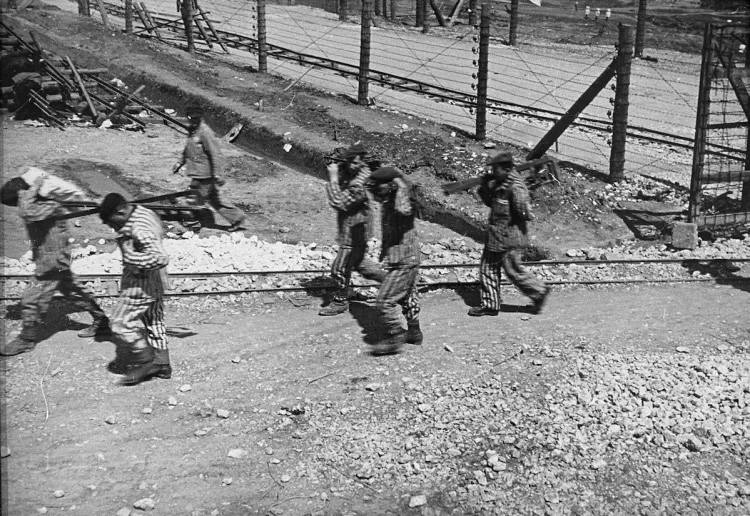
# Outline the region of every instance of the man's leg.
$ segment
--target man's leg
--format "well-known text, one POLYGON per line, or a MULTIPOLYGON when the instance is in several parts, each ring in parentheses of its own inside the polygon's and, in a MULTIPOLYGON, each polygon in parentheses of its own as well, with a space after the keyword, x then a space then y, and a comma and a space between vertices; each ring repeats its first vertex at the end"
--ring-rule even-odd
POLYGON ((352 247, 339 247, 338 253, 332 264, 331 271, 331 275, 335 285, 335 289, 330 303, 319 311, 319 315, 327 316, 336 315, 348 311, 348 290, 351 273, 351 263, 350 256, 352 252, 352 247))
POLYGON ((94 298, 94 293, 87 287, 82 284, 70 273, 59 281, 59 290, 75 307, 82 311, 86 311, 90 313, 93 319, 92 324, 79 332, 78 336, 84 338, 91 338, 97 336, 105 336, 111 333, 109 326, 109 320, 104 312, 94 298))
POLYGON ((117 347, 115 360, 109 364, 108 369, 112 372, 119 374, 127 374, 123 384, 128 385, 133 385, 146 379, 148 370, 153 361, 154 355, 153 349, 148 343, 142 332, 140 324, 143 316, 155 300, 146 294, 142 288, 136 287, 130 287, 123 289, 111 316, 111 329, 117 347))
POLYGON ((537 313, 541 312, 542 307, 549 293, 550 289, 540 281, 523 266, 521 259, 521 252, 517 250, 513 250, 506 253, 502 261, 502 265, 510 281, 524 294, 531 298, 534 303, 533 312, 537 313))
POLYGON ((0 356, 11 356, 30 351, 34 348, 39 337, 38 332, 39 327, 49 307, 58 285, 58 280, 45 280, 35 279, 33 285, 23 293, 20 304, 22 319, 22 327, 18 336, 14 339, 0 344, 0 356))
POLYGON ((225 200, 224 196, 220 194, 219 189, 216 185, 212 185, 211 191, 208 197, 209 203, 217 212, 230 222, 231 226, 230 231, 240 229, 243 222, 246 218, 245 214, 242 210, 225 200))
POLYGON ((418 272, 417 267, 407 267, 405 268, 395 268, 388 270, 385 278, 379 290, 376 305, 389 336, 386 340, 377 344, 375 350, 375 354, 390 354, 398 352, 401 346, 406 340, 406 320, 400 305, 405 302, 416 279, 418 272))
POLYGON ((500 283, 501 277, 500 270, 502 257, 504 253, 491 251, 485 246, 480 262, 479 274, 481 306, 473 308, 469 311, 469 315, 476 316, 493 315, 497 315, 501 306, 500 283))
POLYGON ((414 276, 414 281, 409 289, 406 297, 402 303, 402 312, 407 322, 407 329, 406 342, 417 345, 421 345, 423 341, 423 334, 420 327, 419 318, 419 314, 421 310, 418 299, 417 282, 419 274, 418 275, 418 267, 414 276))
POLYGON ((146 331, 146 339, 150 346, 154 348, 154 358, 152 371, 150 375, 165 379, 171 378, 172 370, 169 357, 168 342, 166 327, 164 323, 164 306, 163 299, 159 298, 153 302, 141 317, 143 323, 146 331))

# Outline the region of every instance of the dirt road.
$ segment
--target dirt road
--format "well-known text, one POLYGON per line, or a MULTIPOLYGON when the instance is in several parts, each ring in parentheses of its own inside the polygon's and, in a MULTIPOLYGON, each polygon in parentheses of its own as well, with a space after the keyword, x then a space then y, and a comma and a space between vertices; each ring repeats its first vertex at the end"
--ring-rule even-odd
MULTIPOLYGON (((337 429, 354 428, 372 441, 400 448, 412 430, 408 415, 422 410, 413 393, 447 390, 469 380, 492 377, 531 389, 540 397, 557 387, 564 388, 573 365, 623 354, 635 357, 662 356, 747 358, 750 352, 749 291, 726 286, 683 285, 599 290, 572 289, 555 291, 546 312, 538 316, 512 311, 477 320, 464 315, 472 295, 446 291, 428 292, 422 297, 425 344, 393 357, 375 358, 367 353, 377 332, 373 308, 363 303, 353 306, 352 313, 332 318, 317 317, 318 298, 279 299, 273 296, 233 304, 206 299, 168 303, 167 314, 175 374, 171 380, 155 380, 133 388, 119 387, 103 367, 114 356, 111 343, 79 340, 73 331, 83 324, 69 322, 31 353, 4 361, 6 428, 11 455, 2 460, 9 514, 68 513, 107 515, 126 507, 139 515, 133 504, 147 497, 156 505, 155 514, 367 514, 468 514, 467 506, 442 495, 467 483, 463 468, 487 446, 483 439, 467 442, 456 465, 445 459, 446 472, 416 487, 401 483, 398 474, 371 482, 357 473, 367 464, 336 445, 337 429), (388 422, 404 438, 394 443, 390 434, 379 434, 375 421, 388 422), (427 505, 409 510, 410 497, 425 494, 427 505), (346 468, 330 466, 345 456, 346 468)), ((712 474, 710 463, 740 475, 742 459, 716 453, 691 458, 712 474)), ((411 452, 412 457, 447 447, 451 432, 442 432, 433 420, 431 445, 411 452)), ((596 500, 604 502, 606 488, 618 483, 603 471, 596 473, 596 500)), ((675 487, 666 482, 640 490, 659 497, 670 496, 675 487)), ((506 292, 507 311, 517 309, 527 302, 516 293, 506 292)), ((484 437, 482 428, 503 422, 500 414, 475 426, 472 435, 484 437)), ((59 310, 51 320, 53 325, 67 320, 59 310)), ((544 502, 521 513, 544 508, 544 502)), ((389 459, 398 467, 400 456, 389 459)), ((580 478, 578 488, 590 483, 580 478)), ((528 396, 523 388, 515 395, 528 396)))

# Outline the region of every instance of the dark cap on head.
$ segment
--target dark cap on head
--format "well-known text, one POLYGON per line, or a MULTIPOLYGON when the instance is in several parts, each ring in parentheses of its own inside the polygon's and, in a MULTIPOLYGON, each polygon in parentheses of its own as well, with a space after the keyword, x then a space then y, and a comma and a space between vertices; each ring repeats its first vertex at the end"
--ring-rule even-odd
POLYGON ((0 202, 5 205, 10 206, 17 206, 18 204, 20 190, 24 190, 29 188, 29 186, 23 178, 19 177, 14 177, 6 182, 0 189, 0 202))
POLYGON ((99 215, 102 221, 106 223, 111 217, 122 205, 127 204, 127 200, 120 194, 116 193, 110 193, 105 196, 99 208, 99 215))
POLYGON ((187 117, 191 118, 195 118, 202 117, 203 113, 203 110, 201 106, 197 105, 191 105, 187 107, 186 112, 187 117))
POLYGON ((503 151, 490 158, 487 164, 489 166, 501 165, 510 166, 514 166, 514 161, 511 152, 503 151))
POLYGON ((348 159, 346 160, 352 159, 356 156, 363 156, 367 154, 367 151, 364 146, 359 141, 350 147, 343 151, 341 155, 342 159, 348 159))
POLYGON ((403 177, 401 171, 394 167, 382 167, 377 170, 371 174, 369 179, 375 184, 386 183, 394 179, 403 177))

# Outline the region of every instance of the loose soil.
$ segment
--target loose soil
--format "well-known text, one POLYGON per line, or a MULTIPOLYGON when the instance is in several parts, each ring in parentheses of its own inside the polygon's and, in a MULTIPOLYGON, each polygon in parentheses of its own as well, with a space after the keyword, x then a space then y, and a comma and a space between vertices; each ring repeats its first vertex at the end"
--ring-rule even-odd
MULTIPOLYGON (((69 513, 104 515, 117 513, 145 497, 155 501, 154 514, 180 515, 301 514, 463 514, 446 492, 470 482, 458 472, 448 485, 426 483, 419 492, 405 491, 397 482, 371 485, 356 475, 361 466, 355 458, 347 470, 332 468, 324 451, 327 438, 343 423, 370 429, 373 413, 416 410, 404 398, 408 379, 473 378, 489 373, 533 388, 544 397, 544 387, 569 372, 571 358, 618 352, 674 354, 678 345, 690 352, 711 354, 717 345, 747 341, 748 290, 729 286, 687 285, 609 289, 564 288, 556 290, 543 315, 531 317, 522 310, 527 301, 509 288, 505 295, 506 311, 496 318, 470 319, 464 312, 478 301, 476 291, 428 291, 422 295, 422 320, 426 343, 395 357, 376 359, 367 352, 378 331, 374 308, 366 303, 353 304, 351 313, 332 318, 317 317, 320 298, 265 295, 234 302, 210 297, 168 301, 166 316, 175 375, 171 380, 154 380, 133 388, 119 387, 104 367, 114 354, 111 343, 84 341, 74 335, 88 320, 57 303, 46 324, 46 338, 33 352, 3 361, 3 442, 11 452, 2 461, 4 514, 69 513), (552 358, 542 354, 542 343, 570 352, 552 358), (409 509, 410 495, 426 494, 428 505, 409 509), (297 465, 317 462, 317 467, 301 472, 297 465), (227 456, 231 450, 242 450, 237 459, 227 456)), ((234 124, 233 112, 254 120, 262 127, 305 129, 312 139, 306 145, 325 151, 359 139, 406 170, 433 195, 445 181, 462 178, 435 158, 446 149, 458 147, 461 159, 488 151, 475 141, 450 138, 450 129, 427 125, 407 137, 381 131, 403 119, 378 110, 363 118, 360 108, 301 87, 286 92, 287 82, 117 34, 104 33, 97 22, 53 11, 34 10, 22 13, 19 27, 36 29, 48 50, 88 65, 106 64, 134 88, 144 76, 173 84, 183 99, 203 99, 209 106, 224 106, 226 117, 214 108, 209 121, 221 135, 234 124), (266 109, 261 117, 252 103, 262 98, 266 109)), ((134 198, 183 189, 188 179, 169 173, 184 144, 185 135, 166 126, 150 125, 145 132, 98 130, 90 126, 59 129, 32 126, 3 117, 3 182, 20 165, 35 164, 82 184, 94 197, 119 190, 134 198)), ((321 167, 308 168, 304 153, 294 158, 239 143, 224 145, 230 167, 224 193, 248 214, 248 233, 269 241, 334 243, 333 214, 325 199, 321 167)), ((598 176, 567 169, 558 184, 535 190, 534 245, 543 256, 558 257, 567 250, 634 237, 620 219, 597 202, 596 192, 606 187, 598 176)), ((17 258, 29 249, 22 226, 14 210, 3 210, 4 255, 17 258)), ((105 240, 104 250, 113 249, 112 232, 90 217, 70 229, 77 244, 105 240)), ((713 474, 726 468, 741 476, 746 458, 716 454, 691 459, 713 474)), ((422 241, 433 242, 462 235, 437 224, 421 222, 422 241)), ((621 483, 604 472, 587 485, 607 500, 607 492, 621 483)), ((665 499, 675 496, 673 486, 655 487, 634 478, 635 487, 665 499)), ((463 193, 452 201, 457 209, 484 211, 473 196, 463 193)), ((20 325, 17 305, 5 306, 6 337, 20 325)), ((479 439, 464 455, 467 469, 488 445, 479 439)), ((226 222, 219 219, 202 234, 220 233, 226 222)), ((544 513, 544 502, 522 513, 544 513)), ((149 85, 150 97, 158 101, 159 89, 149 85)))

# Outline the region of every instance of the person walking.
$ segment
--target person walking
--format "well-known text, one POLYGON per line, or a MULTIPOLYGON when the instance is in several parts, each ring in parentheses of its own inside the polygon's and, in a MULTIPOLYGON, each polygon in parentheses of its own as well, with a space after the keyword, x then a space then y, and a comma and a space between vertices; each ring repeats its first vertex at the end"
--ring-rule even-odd
POLYGON ((100 204, 100 219, 116 231, 123 266, 120 295, 111 315, 111 327, 117 349, 116 358, 107 367, 112 373, 125 375, 123 385, 135 385, 153 377, 169 379, 172 375, 164 316, 163 293, 168 287, 167 265, 170 259, 163 246, 164 231, 160 218, 152 211, 142 206, 129 203, 124 197, 116 193, 109 193, 100 204), (139 324, 145 329, 145 336, 139 324))
POLYGON ((416 283, 418 279, 421 252, 415 223, 417 208, 412 186, 400 171, 393 167, 382 167, 373 173, 368 181, 368 188, 372 193, 375 200, 381 204, 382 247, 380 256, 385 266, 385 276, 378 291, 376 306, 388 334, 387 338, 375 345, 374 354, 381 355, 398 353, 404 343, 422 345, 423 337, 419 322, 420 306, 418 302, 416 283))
MULTIPOLYGON (((195 206, 200 206, 207 203, 232 224, 227 231, 237 231, 243 229, 242 224, 247 216, 241 210, 227 201, 218 189, 226 183, 223 178, 225 163, 219 142, 213 131, 203 119, 203 110, 195 105, 187 108, 188 128, 188 139, 181 158, 173 168, 173 173, 178 173, 184 166, 186 175, 191 178, 190 189, 197 191, 196 195, 188 197, 188 204, 195 206)), ((199 221, 191 220, 185 224, 187 228, 197 232, 201 226, 199 221)))
POLYGON ((87 197, 77 186, 37 167, 22 167, 20 175, 3 184, 1 195, 3 205, 18 206, 20 216, 24 221, 31 245, 35 271, 35 283, 21 295, 20 307, 22 318, 22 327, 18 337, 0 344, 0 355, 11 356, 30 351, 35 347, 39 337, 39 330, 55 293, 59 292, 75 307, 91 314, 94 323, 77 333, 82 339, 108 335, 110 331, 108 318, 95 299, 92 291, 79 282, 71 270, 71 244, 68 238, 67 220, 61 217, 70 213, 61 203, 65 201, 84 201, 87 197))
POLYGON ((326 191, 329 203, 337 212, 337 240, 339 248, 331 268, 331 274, 336 288, 329 303, 318 312, 322 316, 332 316, 346 312, 349 308, 349 288, 352 272, 357 271, 365 278, 377 281, 381 281, 385 273, 373 262, 366 258, 367 244, 370 227, 370 208, 365 183, 372 172, 370 166, 365 160, 367 152, 364 146, 357 142, 341 154, 342 164, 332 163, 327 166, 329 180, 326 186, 326 191))
POLYGON ((501 152, 489 160, 487 164, 491 169, 491 173, 486 175, 478 191, 480 198, 490 209, 487 232, 479 270, 481 306, 471 308, 468 313, 471 316, 496 316, 502 307, 500 289, 501 269, 505 270, 509 280, 523 293, 533 300, 532 313, 540 313, 551 289, 538 280, 522 265, 520 249, 525 246, 528 231, 527 223, 532 218, 529 193, 524 181, 515 169, 512 155, 508 152, 501 152))

